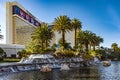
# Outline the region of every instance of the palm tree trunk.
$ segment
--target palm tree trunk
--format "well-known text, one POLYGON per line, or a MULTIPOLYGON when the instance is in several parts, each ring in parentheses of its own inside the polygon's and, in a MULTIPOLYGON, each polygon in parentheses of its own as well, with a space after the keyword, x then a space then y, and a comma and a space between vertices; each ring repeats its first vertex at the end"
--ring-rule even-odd
POLYGON ((93 51, 95 51, 95 44, 93 47, 93 51))
POLYGON ((86 43, 85 45, 86 49, 86 53, 88 54, 88 44, 86 43))
POLYGON ((74 45, 76 48, 76 30, 78 29, 75 29, 74 41, 74 45))
POLYGON ((41 42, 41 47, 43 52, 43 39, 41 42))
POLYGON ((90 47, 90 51, 91 49, 91 44, 89 45, 90 47))
POLYGON ((48 44, 47 46, 47 39, 45 42, 45 46, 47 49, 48 44))
POLYGON ((62 46, 64 47, 65 42, 65 38, 64 29, 62 31, 62 39, 63 43, 62 46))

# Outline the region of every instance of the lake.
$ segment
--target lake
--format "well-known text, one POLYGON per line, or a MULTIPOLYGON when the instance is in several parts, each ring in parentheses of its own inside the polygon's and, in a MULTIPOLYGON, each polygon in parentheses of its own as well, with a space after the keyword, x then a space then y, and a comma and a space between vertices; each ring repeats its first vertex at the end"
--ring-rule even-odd
POLYGON ((55 69, 50 72, 40 72, 39 70, 35 71, 29 71, 21 72, 13 73, 9 73, 4 75, 0 75, 0 80, 120 80, 120 62, 118 61, 113 61, 111 65, 112 66, 106 67, 105 67, 101 64, 100 64, 97 66, 78 68, 71 69, 67 71, 62 71, 58 69, 55 69))

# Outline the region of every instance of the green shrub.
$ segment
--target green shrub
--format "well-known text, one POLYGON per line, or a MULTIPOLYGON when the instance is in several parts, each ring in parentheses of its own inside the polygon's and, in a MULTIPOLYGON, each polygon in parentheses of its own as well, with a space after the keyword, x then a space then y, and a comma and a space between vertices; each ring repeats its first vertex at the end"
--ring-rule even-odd
POLYGON ((6 54, 5 53, 3 49, 1 47, 0 50, 0 61, 2 61, 6 54))
POLYGON ((17 53, 19 56, 19 58, 26 57, 30 54, 25 50, 24 49, 22 50, 17 52, 17 53))
POLYGON ((93 56, 89 54, 85 54, 84 56, 84 60, 93 59, 93 56))
POLYGON ((65 50, 61 49, 59 49, 53 54, 57 57, 73 57, 75 54, 75 52, 71 50, 63 49, 65 50))
POLYGON ((43 50, 45 51, 43 52, 48 52, 53 50, 51 48, 47 48, 43 50))

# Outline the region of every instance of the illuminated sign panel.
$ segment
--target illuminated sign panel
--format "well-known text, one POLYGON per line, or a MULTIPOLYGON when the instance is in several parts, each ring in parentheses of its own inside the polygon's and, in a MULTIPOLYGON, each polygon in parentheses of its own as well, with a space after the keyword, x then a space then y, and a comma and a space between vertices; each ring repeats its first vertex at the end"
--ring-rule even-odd
POLYGON ((26 20, 32 24, 36 26, 40 26, 40 23, 36 20, 34 19, 36 18, 34 18, 21 9, 17 6, 15 4, 13 7, 13 14, 16 14, 26 20))

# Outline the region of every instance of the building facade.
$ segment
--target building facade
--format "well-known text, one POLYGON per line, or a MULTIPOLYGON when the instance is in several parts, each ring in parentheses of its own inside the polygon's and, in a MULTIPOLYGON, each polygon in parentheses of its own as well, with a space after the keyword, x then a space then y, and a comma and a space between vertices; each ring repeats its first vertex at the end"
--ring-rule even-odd
POLYGON ((6 43, 9 44, 17 44, 24 45, 31 40, 31 34, 34 29, 38 26, 40 26, 40 21, 35 17, 28 11, 19 4, 16 2, 6 2, 6 43))
MULTIPOLYGON (((11 55, 16 54, 17 57, 17 52, 23 49, 27 43, 31 41, 31 34, 32 32, 36 27, 41 25, 41 21, 39 20, 34 16, 27 10, 19 4, 16 2, 6 2, 6 46, 4 45, 0 46, 1 47, 5 50, 7 55, 8 55, 9 58, 10 56, 11 55)), ((70 43, 71 43, 71 46, 75 45, 74 44, 74 32, 69 32, 65 34, 65 40, 70 43)), ((58 44, 59 39, 62 37, 61 34, 60 34, 57 32, 55 32, 55 36, 53 40, 52 42, 51 40, 51 45, 55 43, 56 44, 58 44)))
POLYGON ((38 26, 40 26, 40 21, 35 17, 28 11, 26 9, 16 2, 6 2, 6 44, 0 44, 0 47, 3 48, 7 55, 7 57, 12 57, 13 55, 17 57, 18 57, 17 52, 20 51, 25 48, 25 46, 30 40, 31 42, 31 34, 34 29, 38 26))

